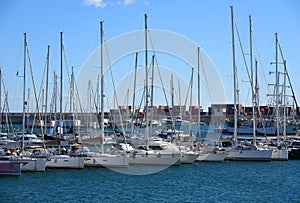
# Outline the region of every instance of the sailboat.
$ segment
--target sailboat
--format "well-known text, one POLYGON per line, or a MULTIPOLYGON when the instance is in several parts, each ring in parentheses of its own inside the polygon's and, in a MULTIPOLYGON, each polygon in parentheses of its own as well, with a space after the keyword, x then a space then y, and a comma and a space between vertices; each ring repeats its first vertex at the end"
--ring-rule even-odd
POLYGON ((25 142, 24 138, 25 136, 25 114, 26 104, 25 100, 26 80, 26 65, 27 61, 26 60, 27 44, 26 33, 24 33, 24 62, 23 89, 23 113, 22 132, 22 137, 21 146, 22 148, 21 153, 17 160, 22 162, 26 164, 20 164, 22 172, 23 171, 45 171, 46 165, 46 159, 44 158, 35 158, 28 156, 27 157, 24 150, 25 142))
MULTIPOLYGON (((84 158, 79 156, 72 156, 61 154, 61 144, 59 141, 59 147, 58 154, 54 153, 50 153, 47 159, 46 167, 49 168, 69 168, 80 169, 84 168, 84 158)), ((62 92, 63 76, 63 67, 62 63, 63 59, 62 60, 63 41, 62 43, 63 37, 63 32, 60 32, 61 50, 61 80, 60 87, 61 85, 60 94, 60 111, 59 128, 59 134, 58 139, 61 139, 62 135, 63 126, 62 115, 62 98, 63 90, 62 92)))
MULTIPOLYGON (((280 131, 279 121, 280 117, 279 112, 279 74, 278 63, 279 65, 278 58, 278 35, 279 34, 275 33, 275 40, 276 60, 275 64, 276 66, 276 72, 275 70, 276 78, 275 86, 276 112, 276 133, 277 139, 276 146, 270 148, 273 149, 272 158, 272 160, 283 160, 287 161, 288 159, 288 150, 284 145, 284 144, 280 139, 280 133, 285 141, 286 138, 286 99, 285 101, 286 93, 286 67, 284 67, 284 80, 283 89, 284 87, 283 104, 284 108, 283 123, 283 133, 281 134, 280 131)), ((285 60, 284 62, 284 66, 285 66, 285 60)))
MULTIPOLYGON (((101 108, 100 129, 101 127, 100 136, 100 141, 99 139, 101 146, 100 153, 98 152, 91 152, 87 149, 88 150, 83 152, 83 153, 85 157, 84 162, 85 166, 96 167, 102 167, 117 168, 128 167, 129 163, 128 155, 126 153, 115 155, 104 153, 104 148, 103 146, 105 141, 104 138, 104 74, 103 53, 103 33, 104 35, 103 26, 103 21, 101 21, 100 24, 100 30, 101 40, 100 45, 101 51, 100 49, 101 71, 101 75, 100 79, 101 83, 101 94, 100 98, 101 102, 101 108)), ((85 139, 83 142, 87 142, 87 144, 91 144, 86 141, 85 139)), ((94 139, 94 141, 97 140, 98 139, 94 139)), ((97 145, 94 142, 95 146, 97 145)))
MULTIPOLYGON (((145 141, 145 147, 142 149, 137 149, 129 148, 128 143, 125 143, 125 148, 124 149, 128 152, 129 156, 129 165, 152 165, 163 166, 180 165, 181 154, 177 147, 170 143, 167 143, 162 140, 154 139, 150 140, 149 135, 152 131, 151 122, 148 114, 149 108, 148 104, 150 95, 149 96, 148 83, 148 52, 147 48, 148 44, 147 36, 148 32, 147 19, 147 14, 144 15, 145 19, 145 112, 145 123, 151 125, 145 125, 144 137, 145 141)), ((153 97, 153 93, 151 96, 153 97)), ((153 58, 154 62, 154 55, 153 58)))
POLYGON ((236 66, 235 61, 235 54, 234 33, 234 24, 233 7, 231 6, 231 12, 232 34, 232 40, 233 62, 233 70, 234 92, 234 127, 233 142, 231 147, 227 147, 226 150, 227 153, 226 160, 241 161, 271 161, 272 151, 273 150, 262 148, 258 148, 255 143, 255 139, 256 133, 253 133, 254 139, 253 137, 254 143, 254 144, 249 146, 239 145, 238 147, 237 138, 237 98, 237 93, 236 89, 237 85, 236 66))
MULTIPOLYGON (((200 147, 200 143, 198 143, 198 144, 196 147, 196 151, 198 154, 198 158, 197 156, 196 161, 211 162, 221 162, 225 160, 226 156, 226 154, 224 150, 220 149, 216 146, 211 145, 201 146, 200 147)), ((200 130, 201 124, 201 115, 200 110, 201 112, 200 105, 200 80, 200 47, 197 47, 198 68, 197 72, 198 80, 197 79, 198 85, 198 110, 198 120, 197 129, 197 133, 201 138, 201 128, 200 130)))

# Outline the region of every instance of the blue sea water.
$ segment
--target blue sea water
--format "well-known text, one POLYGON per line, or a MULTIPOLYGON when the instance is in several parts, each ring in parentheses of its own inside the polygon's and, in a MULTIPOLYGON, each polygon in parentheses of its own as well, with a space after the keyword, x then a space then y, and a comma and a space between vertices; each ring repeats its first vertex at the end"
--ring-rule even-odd
POLYGON ((234 162, 212 163, 198 163, 191 165, 172 166, 161 171, 146 175, 128 175, 104 168, 87 168, 80 170, 47 170, 46 172, 36 173, 23 172, 20 177, 12 177, 6 176, 0 177, 0 202, 6 203, 7 202, 300 202, 300 161, 290 161, 284 162, 234 162))

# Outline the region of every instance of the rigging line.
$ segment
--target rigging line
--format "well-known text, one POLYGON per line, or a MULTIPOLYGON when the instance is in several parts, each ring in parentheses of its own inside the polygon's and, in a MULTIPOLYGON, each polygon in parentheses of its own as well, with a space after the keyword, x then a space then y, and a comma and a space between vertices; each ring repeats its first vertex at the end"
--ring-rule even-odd
MULTIPOLYGON (((35 99, 36 101, 36 111, 38 111, 38 117, 39 121, 41 121, 41 117, 39 109, 39 98, 37 98, 36 86, 35 84, 33 72, 31 60, 29 50, 28 45, 25 47, 27 47, 26 49, 28 57, 29 67, 30 65, 30 70, 33 86, 35 99)), ((36 114, 34 114, 34 121, 35 123, 36 115, 36 114)), ((32 124, 32 132, 33 130, 34 124, 33 126, 32 124)), ((42 131, 42 125, 40 125, 41 129, 42 131)))
POLYGON ((255 39, 254 33, 252 33, 252 35, 254 43, 258 58, 259 63, 262 70, 261 72, 262 72, 263 77, 265 84, 268 84, 268 80, 266 74, 265 74, 266 72, 264 68, 264 65, 262 63, 261 57, 258 47, 257 43, 255 39))
POLYGON ((81 102, 79 93, 77 84, 76 80, 74 80, 75 92, 77 97, 76 97, 78 101, 79 109, 80 107, 80 112, 83 112, 83 110, 81 102))
POLYGON ((101 126, 101 122, 99 116, 99 111, 100 113, 97 100, 98 94, 96 90, 95 93, 91 84, 91 91, 90 89, 93 98, 93 102, 96 110, 96 115, 97 121, 99 126, 101 126))
POLYGON ((56 74, 54 71, 54 85, 51 97, 50 106, 50 113, 54 113, 55 109, 56 101, 57 90, 56 85, 57 87, 56 80, 56 74))
MULTIPOLYGON (((160 70, 158 63, 158 61, 156 57, 155 51, 153 48, 153 52, 155 57, 154 56, 155 60, 155 63, 157 67, 157 70, 159 75, 160 81, 162 85, 162 88, 166 103, 167 104, 170 116, 171 116, 172 124, 171 124, 174 131, 174 133, 176 129, 175 128, 174 114, 173 109, 173 105, 171 109, 169 107, 169 103, 167 97, 166 92, 162 78, 160 70)), ((151 37, 149 37, 151 42, 151 46, 153 46, 152 43, 151 37)))
MULTIPOLYGON (((212 98, 210 89, 209 84, 207 81, 208 81, 204 65, 201 64, 204 64, 202 54, 200 56, 200 67, 204 67, 201 69, 203 71, 204 79, 206 86, 208 90, 207 91, 210 99, 211 101, 211 97, 212 98)), ((201 72, 198 73, 201 77, 200 73, 201 72)), ((200 109, 200 106, 199 107, 200 109)))
MULTIPOLYGON (((65 64, 68 78, 69 84, 71 84, 72 80, 70 74, 68 66, 66 52, 64 47, 64 43, 62 46, 64 59, 65 64)), ((81 112, 83 112, 81 102, 80 104, 80 100, 79 95, 77 99, 78 99, 78 100, 81 112)), ((74 85, 76 89, 77 94, 78 96, 78 89, 77 84, 74 78, 74 85)), ((74 110, 73 112, 76 118, 77 116, 78 118, 77 112, 74 113, 74 110)), ((65 112, 67 107, 68 102, 66 102, 65 108, 65 112)), ((75 103, 75 102, 73 99, 73 108, 75 103)), ((69 87, 69 89, 69 94, 71 91, 69 87)), ((63 94, 62 91, 61 94, 63 94)), ((74 92, 73 93, 74 95, 74 92)))
MULTIPOLYGON (((64 59, 65 64, 65 68, 67 72, 68 80, 69 84, 71 83, 71 79, 70 75, 67 61, 66 52, 64 46, 64 44, 62 44, 63 57, 64 59)), ((66 110, 68 102, 68 99, 65 104, 65 112, 66 110)), ((63 121, 65 118, 64 113, 63 115, 63 121)), ((69 96, 70 91, 70 87, 68 93, 69 96)), ((60 93, 63 95, 63 92, 60 93)))
POLYGON ((71 91, 69 87, 68 93, 67 96, 68 94, 67 99, 65 102, 64 109, 65 112, 67 112, 67 109, 70 97, 68 96, 71 95, 71 91))
MULTIPOLYGON (((104 37, 103 36, 104 40, 104 43, 106 51, 106 52, 108 63, 109 68, 112 80, 112 82, 114 90, 113 98, 115 97, 118 108, 119 107, 118 96, 117 98, 116 92, 116 88, 115 84, 114 77, 112 70, 112 67, 110 61, 108 49, 107 44, 105 37, 105 33, 103 33, 104 37)), ((121 113, 119 108, 117 109, 119 109, 118 113, 119 112, 120 119, 123 135, 124 133, 124 140, 125 138, 125 134, 126 136, 125 130, 123 125, 123 121, 121 113)))
POLYGON ((94 92, 92 85, 91 87, 91 92, 93 100, 94 106, 95 107, 97 114, 98 112, 98 108, 99 108, 97 104, 96 98, 97 96, 97 92, 96 91, 94 92))
POLYGON ((153 54, 154 52, 155 60, 155 64, 156 64, 159 75, 160 81, 162 85, 162 88, 164 95, 167 106, 169 106, 169 104, 166 93, 164 85, 161 74, 160 69, 156 55, 156 53, 154 49, 153 43, 149 30, 147 30, 151 46, 152 50, 153 54))
POLYGON ((63 51, 63 56, 66 68, 68 78, 69 82, 69 85, 71 83, 71 79, 69 70, 67 61, 66 52, 64 46, 65 45, 62 45, 63 51))
MULTIPOLYGON (((40 100, 42 89, 42 88, 44 81, 45 76, 47 67, 47 57, 48 53, 47 52, 46 59, 43 71, 41 84, 40 87, 39 91, 38 100, 40 100)), ((43 103, 42 105, 42 112, 43 110, 43 103)))
MULTIPOLYGON (((189 94, 190 94, 191 89, 191 85, 193 78, 192 80, 193 73, 194 72, 192 72, 190 81, 187 92, 185 99, 184 107, 185 106, 187 106, 187 102, 189 94)), ((182 109, 181 115, 183 115, 183 113, 185 110, 186 109, 182 109)))
POLYGON ((170 111, 169 107, 169 103, 168 101, 166 92, 164 84, 162 78, 160 70, 158 63, 157 56, 156 58, 156 53, 154 48, 153 43, 149 30, 147 28, 147 34, 149 37, 150 42, 153 54, 155 59, 155 63, 157 67, 158 72, 161 84, 162 84, 162 88, 165 100, 168 107, 172 122, 172 127, 175 131, 175 125, 174 118, 173 107, 170 111))
MULTIPOLYGON (((289 82, 291 89, 293 97, 294 100, 297 108, 298 108, 298 103, 297 103, 293 88, 291 83, 291 79, 290 78, 287 70, 286 63, 284 63, 284 68, 289 82)), ((283 61, 285 61, 285 59, 283 55, 283 51, 282 51, 280 43, 278 42, 280 53, 283 61)))
POLYGON ((6 90, 5 81, 4 83, 4 79, 5 78, 1 77, 1 81, 0 82, 2 83, 2 87, 4 92, 5 98, 5 100, 3 104, 3 108, 1 113, 1 117, 3 112, 4 114, 4 110, 6 110, 6 121, 8 130, 10 129, 9 126, 10 126, 13 132, 14 133, 15 133, 14 130, 11 117, 9 117, 9 121, 8 122, 8 117, 7 113, 11 112, 10 111, 9 108, 8 95, 8 91, 6 90))
POLYGON ((254 91, 253 78, 251 78, 249 71, 249 70, 245 56, 245 54, 242 44, 240 36, 236 22, 235 25, 238 38, 239 43, 243 58, 244 63, 246 68, 246 73, 247 71, 248 78, 250 82, 251 88, 254 96, 254 91))
POLYGON ((6 106, 5 104, 6 108, 6 119, 5 117, 6 121, 8 130, 11 128, 13 133, 15 133, 15 132, 12 121, 11 117, 8 117, 8 113, 10 112, 9 108, 8 95, 8 91, 6 91, 5 96, 5 100, 6 106))

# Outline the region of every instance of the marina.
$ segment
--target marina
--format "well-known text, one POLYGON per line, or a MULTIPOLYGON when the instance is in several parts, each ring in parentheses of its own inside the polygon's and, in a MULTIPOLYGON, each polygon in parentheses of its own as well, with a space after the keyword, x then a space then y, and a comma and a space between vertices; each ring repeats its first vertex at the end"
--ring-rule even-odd
POLYGON ((300 30, 295 19, 299 19, 299 4, 291 1, 261 2, 257 0, 241 3, 227 0, 221 4, 209 1, 173 2, 145 0, 84 0, 68 2, 55 0, 36 5, 30 1, 11 2, 4 0, 2 12, 5 19, 0 22, 3 31, 0 40, 0 202, 255 202, 300 202, 300 172, 300 108, 298 104, 299 90, 297 52, 300 42, 297 36, 300 30))

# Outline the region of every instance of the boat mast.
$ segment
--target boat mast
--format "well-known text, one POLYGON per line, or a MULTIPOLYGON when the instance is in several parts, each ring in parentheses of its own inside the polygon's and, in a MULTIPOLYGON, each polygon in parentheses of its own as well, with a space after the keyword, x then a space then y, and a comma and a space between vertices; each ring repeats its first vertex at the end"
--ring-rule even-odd
POLYGON ((70 102, 69 106, 70 104, 69 108, 69 112, 72 113, 72 109, 73 99, 73 93, 74 89, 73 91, 74 87, 73 89, 74 84, 73 81, 74 77, 73 66, 72 67, 71 74, 70 89, 70 101, 68 102, 70 102))
POLYGON ((252 19, 250 14, 249 18, 249 22, 250 38, 250 61, 251 77, 250 81, 251 85, 252 95, 252 107, 253 125, 253 143, 255 147, 256 145, 256 117, 255 113, 256 103, 256 96, 254 88, 255 88, 254 79, 253 62, 252 45, 252 19))
POLYGON ((132 116, 131 122, 132 122, 131 136, 132 134, 133 136, 134 130, 134 126, 133 121, 134 123, 135 109, 135 99, 136 83, 136 76, 138 64, 137 65, 138 61, 138 52, 136 52, 135 63, 134 81, 133 94, 132 112, 131 116, 132 116))
POLYGON ((100 43, 100 58, 101 76, 101 93, 100 97, 101 107, 101 141, 101 152, 103 155, 104 151, 103 145, 104 143, 104 75, 103 58, 103 33, 104 35, 103 26, 103 21, 101 21, 100 24, 100 34, 101 38, 100 43))
POLYGON ((44 135, 47 131, 47 113, 48 97, 48 83, 49 69, 50 53, 50 45, 48 45, 47 61, 46 77, 46 86, 45 101, 45 113, 44 124, 45 126, 44 131, 44 135))
POLYGON ((148 127, 149 122, 148 111, 148 99, 149 95, 148 90, 148 59, 147 42, 147 32, 148 28, 147 23, 147 14, 144 14, 145 22, 145 94, 145 120, 146 124, 145 135, 147 146, 148 149, 149 128, 148 127))
POLYGON ((237 141, 237 108, 236 104, 237 102, 236 100, 237 94, 236 90, 237 86, 236 66, 235 55, 235 51, 234 34, 234 21, 233 8, 234 7, 230 6, 231 10, 231 14, 232 32, 232 45, 233 67, 233 72, 234 90, 234 131, 233 138, 234 144, 236 147, 237 141))
POLYGON ((150 104, 150 128, 149 130, 151 134, 152 132, 152 128, 153 112, 153 106, 154 90, 154 64, 155 56, 153 53, 152 58, 152 71, 151 86, 150 104))
POLYGON ((197 65, 197 69, 198 75, 197 73, 198 77, 197 75, 198 81, 198 100, 197 98, 198 102, 198 131, 197 133, 200 138, 201 136, 201 128, 200 130, 201 124, 200 126, 201 122, 201 118, 200 115, 201 117, 200 101, 200 47, 197 47, 197 59, 198 57, 197 63, 198 61, 197 65))
POLYGON ((260 113, 260 111, 258 111, 260 105, 259 101, 260 99, 258 98, 260 98, 259 94, 259 90, 258 77, 257 61, 255 58, 255 93, 256 99, 255 97, 256 101, 255 100, 256 104, 256 110, 259 115, 257 116, 261 116, 260 113))
MULTIPOLYGON (((286 112, 286 73, 287 75, 286 70, 284 67, 284 73, 283 72, 284 76, 283 93, 283 108, 284 106, 283 113, 283 134, 285 140, 286 138, 286 115, 287 117, 286 112)), ((285 68, 286 66, 286 60, 284 60, 284 66, 285 68)))
POLYGON ((25 119, 26 103, 25 99, 26 83, 26 54, 27 46, 26 33, 24 33, 24 62, 23 79, 23 108, 22 125, 22 154, 24 151, 24 139, 25 123, 25 119))
POLYGON ((275 91, 276 99, 275 97, 276 107, 276 126, 277 142, 278 145, 279 141, 279 80, 278 63, 278 35, 279 34, 275 33, 275 42, 276 58, 276 63, 275 61, 276 69, 276 79, 275 86, 276 84, 275 89, 276 87, 275 91))
MULTIPOLYGON (((59 133, 59 140, 62 136, 63 127, 62 114, 62 103, 63 87, 63 32, 60 32, 60 50, 61 48, 60 53, 60 80, 61 78, 60 83, 60 104, 59 121, 60 128, 59 133)), ((60 150, 60 147, 59 148, 60 150)))
POLYGON ((194 67, 192 67, 192 71, 190 85, 191 90, 190 94, 190 98, 189 113, 189 135, 192 136, 192 104, 193 88, 193 77, 194 77, 193 75, 194 71, 194 67))

